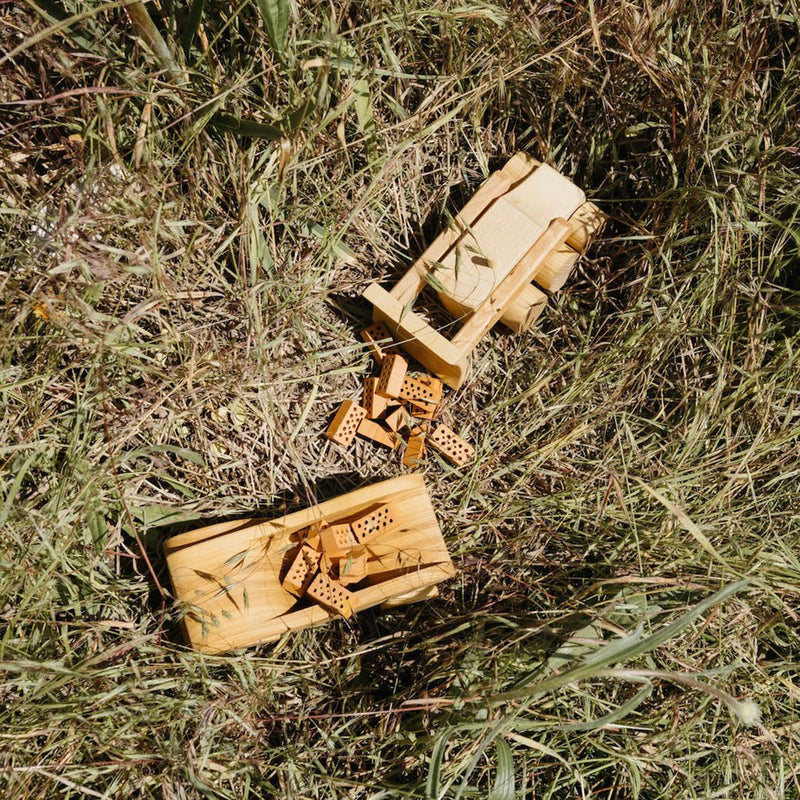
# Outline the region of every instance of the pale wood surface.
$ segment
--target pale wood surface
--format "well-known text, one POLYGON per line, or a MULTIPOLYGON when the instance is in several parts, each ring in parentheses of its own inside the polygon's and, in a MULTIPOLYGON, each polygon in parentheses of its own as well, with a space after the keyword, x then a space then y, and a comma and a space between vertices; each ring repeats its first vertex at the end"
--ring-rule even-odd
POLYGON ((366 545, 370 578, 379 582, 355 591, 357 609, 366 609, 399 595, 419 590, 455 574, 422 477, 407 475, 365 487, 300 511, 271 520, 243 520, 217 524, 171 537, 164 546, 175 597, 189 609, 183 623, 191 646, 203 652, 217 653, 276 639, 288 631, 326 622, 335 615, 316 605, 292 609, 298 600, 280 586, 280 576, 296 546, 297 533, 319 521, 334 522, 363 514, 381 503, 391 503, 403 521, 400 527, 366 545))
POLYGON ((422 317, 399 302, 376 282, 366 288, 363 295, 373 306, 373 319, 386 323, 399 345, 451 387, 458 388, 467 371, 467 359, 461 351, 453 346, 446 338, 425 321, 422 317))
POLYGON ((556 219, 506 276, 480 307, 469 318, 451 340, 451 344, 466 353, 471 352, 483 336, 502 315, 510 300, 514 298, 533 277, 551 251, 564 241, 569 232, 568 223, 562 219, 556 219))
POLYGON ((570 221, 572 229, 566 243, 581 254, 585 250, 590 239, 601 231, 609 217, 593 203, 587 202, 578 209, 570 221))
POLYGON ((453 388, 458 388, 467 375, 469 354, 478 340, 499 319, 516 333, 529 329, 546 305, 546 291, 557 291, 566 282, 588 237, 597 230, 605 216, 593 204, 587 203, 584 192, 561 174, 524 153, 517 153, 498 171, 490 175, 457 216, 454 224, 442 232, 389 293, 374 283, 363 294, 374 305, 374 321, 384 321, 404 349, 453 388), (463 326, 449 341, 410 307, 428 282, 437 290, 440 300, 455 320, 466 320, 463 326), (531 246, 538 239, 547 241, 545 231, 554 219, 570 220, 568 231, 548 253, 531 246), (529 277, 520 285, 519 270, 529 277), (513 280, 505 281, 514 272, 513 280))
POLYGON ((425 286, 425 276, 431 264, 440 261, 465 230, 470 226, 484 209, 496 198, 509 190, 510 182, 506 176, 496 172, 491 175, 475 193, 456 216, 452 225, 447 227, 431 244, 394 287, 391 292, 394 298, 403 305, 413 301, 425 286))

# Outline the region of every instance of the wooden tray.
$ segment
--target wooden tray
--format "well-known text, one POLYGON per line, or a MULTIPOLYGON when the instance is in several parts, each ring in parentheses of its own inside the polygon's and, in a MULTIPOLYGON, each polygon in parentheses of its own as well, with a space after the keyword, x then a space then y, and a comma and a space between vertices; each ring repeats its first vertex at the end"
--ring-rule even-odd
POLYGON ((183 623, 187 640, 194 649, 208 653, 217 653, 276 640, 286 632, 328 622, 336 616, 306 600, 299 600, 283 589, 280 582, 297 548, 298 533, 316 521, 332 522, 357 516, 384 502, 391 504, 402 525, 368 544, 368 585, 354 590, 358 611, 378 605, 400 605, 436 595, 435 584, 455 574, 424 481, 420 475, 407 475, 368 486, 297 512, 271 520, 246 519, 212 525, 171 537, 163 546, 176 599, 187 608, 183 623))

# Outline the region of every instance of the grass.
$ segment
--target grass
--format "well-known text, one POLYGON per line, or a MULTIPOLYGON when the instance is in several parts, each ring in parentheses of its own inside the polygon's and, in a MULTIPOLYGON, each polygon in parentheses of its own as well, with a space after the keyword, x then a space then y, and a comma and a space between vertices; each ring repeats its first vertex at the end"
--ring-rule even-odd
POLYGON ((0 5, 1 194, 0 477, 0 785, 7 798, 596 798, 791 798, 800 795, 797 628, 800 585, 800 268, 800 16, 795 2, 670 3, 299 3, 283 41, 280 24, 265 27, 256 2, 147 5, 184 76, 166 73, 115 4, 31 2, 0 5), (199 657, 181 646, 160 547, 166 536, 211 518, 296 507, 398 472, 397 464, 363 442, 345 453, 320 436, 336 403, 356 390, 368 362, 354 332, 367 314, 357 295, 370 277, 400 273, 485 176, 520 148, 559 166, 610 212, 613 222, 528 336, 494 331, 478 352, 473 379, 451 398, 462 431, 479 452, 473 466, 459 473, 433 458, 423 469, 459 572, 436 601, 341 622, 229 657, 199 657))

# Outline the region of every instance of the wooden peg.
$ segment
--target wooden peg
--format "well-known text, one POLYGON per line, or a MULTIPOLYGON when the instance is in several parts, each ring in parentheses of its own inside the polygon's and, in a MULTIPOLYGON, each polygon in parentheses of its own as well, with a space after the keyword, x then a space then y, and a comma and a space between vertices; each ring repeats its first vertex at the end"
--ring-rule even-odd
POLYGON ((428 444, 457 466, 462 466, 470 460, 474 453, 474 447, 467 442, 446 426, 442 424, 437 427, 428 438, 428 444))
POLYGON ((355 599, 353 594, 336 581, 324 574, 318 573, 306 591, 306 595, 330 611, 337 613, 346 618, 352 616, 355 599))
POLYGON ((320 529, 320 544, 325 554, 331 558, 337 558, 342 556, 358 544, 350 524, 345 523, 326 526, 320 529))
POLYGON ((389 504, 384 504, 368 514, 362 516, 351 523, 352 532, 359 545, 364 544, 391 530, 399 524, 398 516, 389 504))
POLYGON ((566 240, 568 245, 580 253, 584 251, 592 238, 600 233, 608 218, 606 214, 593 203, 587 202, 579 207, 569 219, 570 233, 566 240))
POLYGON ((405 359, 396 354, 385 356, 382 367, 377 386, 378 393, 386 397, 392 398, 396 398, 401 390, 406 373, 408 365, 405 359))
POLYGON ((358 434, 389 448, 396 449, 398 443, 393 431, 388 431, 378 423, 368 419, 363 419, 360 423, 357 430, 358 434))
POLYGON ((351 444, 356 434, 359 424, 367 415, 366 409, 349 400, 344 400, 327 430, 326 436, 333 441, 347 448, 351 444))
POLYGON ((392 338, 388 327, 382 322, 376 322, 359 332, 360 336, 367 344, 369 349, 377 364, 382 364, 386 347, 391 345, 392 338))
POLYGON ((317 570, 320 558, 320 554, 309 545, 303 544, 292 563, 282 583, 283 588, 299 597, 303 595, 312 581, 317 570))

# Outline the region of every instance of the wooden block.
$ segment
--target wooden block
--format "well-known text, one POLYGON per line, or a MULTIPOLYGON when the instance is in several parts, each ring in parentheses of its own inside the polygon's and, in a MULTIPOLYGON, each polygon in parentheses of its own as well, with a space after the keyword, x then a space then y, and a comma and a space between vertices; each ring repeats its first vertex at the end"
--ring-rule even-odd
POLYGON ((360 517, 351 523, 352 532, 358 544, 365 544, 380 535, 388 532, 399 524, 397 515, 389 504, 384 504, 368 514, 360 517))
POLYGON ((282 583, 283 588, 295 595, 302 596, 312 581, 316 573, 320 558, 320 554, 308 544, 304 544, 299 550, 282 583))
POLYGON ((529 329, 535 323, 546 307, 548 297, 543 291, 533 284, 527 284, 516 297, 507 307, 500 320, 515 333, 521 333, 529 329))
POLYGON ((331 558, 337 558, 346 555, 348 551, 358 544, 350 524, 345 523, 326 526, 320 529, 320 543, 324 553, 331 558))
POLYGON ((327 438, 347 448, 352 442, 356 434, 359 424, 367 415, 366 409, 349 400, 345 400, 341 405, 326 433, 327 438))
POLYGON ((453 388, 459 388, 468 373, 468 354, 461 349, 455 346, 421 316, 399 301, 376 282, 368 286, 362 296, 374 305, 374 317, 385 322, 406 351, 453 388))
MULTIPOLYGON (((511 190, 503 196, 504 200, 516 208, 543 229, 547 228, 554 219, 561 218, 569 219, 586 201, 585 193, 569 179, 548 165, 542 164, 511 190)), ((534 243, 530 240, 527 247, 534 243)))
POLYGON ((550 292, 555 292, 562 288, 571 274, 581 254, 564 242, 552 251, 534 277, 535 284, 550 292))
POLYGON ((418 468, 421 464, 424 458, 426 447, 425 443, 426 439, 425 433, 409 436, 408 443, 402 460, 404 465, 413 469, 418 468))
POLYGON ((362 581, 367 575, 367 554, 364 549, 360 552, 353 551, 348 556, 338 559, 338 570, 339 582, 345 586, 362 581))
POLYGON ((417 377, 413 377, 407 374, 404 379, 398 396, 402 399, 411 401, 417 400, 436 405, 441 401, 443 389, 443 385, 441 380, 429 376, 417 377))
POLYGON ((569 219, 570 231, 566 243, 575 250, 580 253, 584 252, 591 239, 600 233, 608 218, 606 214, 593 203, 587 201, 577 209, 569 219))
POLYGON ((393 432, 398 432, 407 425, 408 413, 402 406, 396 408, 387 415, 383 421, 386 426, 393 432))
POLYGON ((365 379, 362 406, 366 409, 368 419, 376 419, 382 415, 386 411, 390 404, 390 399, 378 393, 377 389, 379 378, 372 377, 365 379))
POLYGON ((441 296, 452 300, 461 311, 459 315, 473 311, 483 304, 492 292, 544 231, 544 227, 530 218, 521 210, 507 201, 505 195, 494 202, 431 273, 438 285, 434 286, 441 296))
POLYGON ((385 397, 396 398, 401 390, 406 373, 408 365, 405 359, 396 354, 392 354, 385 357, 383 361, 381 372, 378 379, 377 392, 385 397))
POLYGON ((363 419, 360 423, 357 431, 359 435, 366 437, 377 443, 395 450, 397 446, 397 439, 392 431, 387 431, 380 423, 367 419, 363 419))
POLYGON ((390 346, 392 339, 389 329, 384 323, 379 321, 374 323, 360 332, 361 338, 366 342, 371 353, 379 365, 381 364, 385 355, 386 346, 390 346))
POLYGON ((306 591, 306 595, 328 610, 341 615, 346 618, 352 616, 355 597, 339 583, 326 575, 318 573, 306 591))
POLYGON ((474 453, 474 448, 445 425, 439 425, 428 438, 428 442, 430 446, 439 452, 450 461, 458 466, 462 466, 468 462, 472 457, 474 453))
POLYGON ((317 603, 302 604, 280 584, 286 571, 286 551, 297 552, 297 533, 322 520, 336 521, 355 518, 382 504, 390 503, 403 523, 389 534, 368 544, 370 576, 354 590, 356 610, 371 608, 452 577, 455 573, 422 477, 417 474, 408 474, 360 488, 317 505, 271 519, 238 519, 206 526, 172 536, 163 545, 175 600, 193 609, 183 619, 183 628, 190 644, 198 651, 213 654, 275 641, 289 632, 328 622, 332 615, 317 603), (396 574, 396 558, 403 554, 403 574, 396 574))

